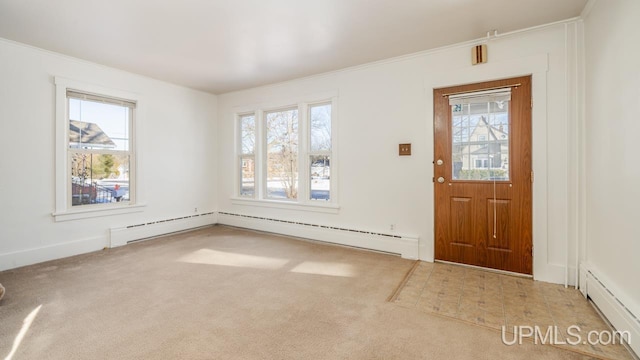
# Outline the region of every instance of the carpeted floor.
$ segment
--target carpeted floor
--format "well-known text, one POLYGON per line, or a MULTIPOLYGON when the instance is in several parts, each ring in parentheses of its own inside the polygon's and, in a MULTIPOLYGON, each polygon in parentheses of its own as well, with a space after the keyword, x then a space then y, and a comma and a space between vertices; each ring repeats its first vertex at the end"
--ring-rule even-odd
POLYGON ((387 359, 577 359, 585 357, 559 348, 528 343, 510 346, 503 345, 500 334, 488 329, 398 306, 386 301, 415 263, 393 256, 224 227, 217 226, 107 250, 8 271, 0 272, 0 281, 8 290, 0 305, 0 356, 9 359, 387 359))

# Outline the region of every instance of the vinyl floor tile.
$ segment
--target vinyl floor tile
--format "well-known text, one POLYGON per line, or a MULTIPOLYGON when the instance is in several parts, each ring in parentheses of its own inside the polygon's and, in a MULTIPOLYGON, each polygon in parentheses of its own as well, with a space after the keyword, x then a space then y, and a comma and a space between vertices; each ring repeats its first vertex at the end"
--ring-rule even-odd
POLYGON ((603 358, 627 360, 633 357, 620 343, 589 345, 585 338, 590 331, 611 331, 606 323, 579 291, 571 288, 566 289, 560 285, 537 282, 530 279, 501 274, 449 264, 431 263, 420 262, 394 300, 397 305, 415 309, 422 312, 442 315, 489 328, 513 333, 521 326, 537 326, 541 336, 553 337, 556 344, 570 350, 603 358), (569 326, 579 326, 580 343, 568 344, 570 340, 576 342, 575 330, 570 334, 569 326))

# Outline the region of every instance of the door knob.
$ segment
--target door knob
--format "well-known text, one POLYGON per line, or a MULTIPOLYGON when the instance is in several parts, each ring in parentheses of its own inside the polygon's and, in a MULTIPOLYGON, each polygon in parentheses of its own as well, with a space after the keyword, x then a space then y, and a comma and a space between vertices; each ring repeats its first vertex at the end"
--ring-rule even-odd
POLYGON ((440 166, 444 164, 442 163, 444 163, 442 159, 438 159, 436 163, 436 164, 440 166))
POLYGON ((444 177, 440 177, 437 179, 438 183, 444 183, 445 181, 444 177))

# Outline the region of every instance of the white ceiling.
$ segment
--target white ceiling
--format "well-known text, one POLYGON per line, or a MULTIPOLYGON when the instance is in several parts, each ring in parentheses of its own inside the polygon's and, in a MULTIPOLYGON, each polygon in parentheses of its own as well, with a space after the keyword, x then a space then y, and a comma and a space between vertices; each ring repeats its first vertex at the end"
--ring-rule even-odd
POLYGON ((0 37, 12 40, 189 87, 217 94, 334 70, 483 37, 488 30, 496 29, 501 33, 578 16, 588 0, 179 0, 28 0, 0 0, 0 37))

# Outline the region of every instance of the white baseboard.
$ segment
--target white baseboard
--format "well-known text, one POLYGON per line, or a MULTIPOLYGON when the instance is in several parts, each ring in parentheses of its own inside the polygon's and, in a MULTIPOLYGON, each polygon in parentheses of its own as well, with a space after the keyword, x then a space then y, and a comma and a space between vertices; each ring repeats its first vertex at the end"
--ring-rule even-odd
POLYGON ((581 291, 585 292, 588 296, 617 331, 624 332, 628 332, 630 341, 628 345, 636 354, 640 354, 640 323, 639 314, 635 313, 631 305, 625 304, 625 300, 616 288, 597 272, 594 268, 587 265, 581 265, 581 279, 586 279, 585 283, 581 283, 581 291))
POLYGON ((125 245, 130 242, 158 236, 162 235, 215 224, 217 220, 215 212, 206 213, 176 218, 167 219, 138 224, 134 224, 124 227, 110 229, 109 244, 111 248, 125 245))
MULTIPOLYGON (((533 276, 535 281, 540 281, 557 284, 565 284, 566 273, 566 269, 564 265, 552 264, 546 263, 542 265, 534 262, 533 276)), ((568 280, 567 285, 573 287, 576 285, 575 276, 576 276, 576 272, 574 267, 570 265, 568 273, 568 280)))
POLYGON ((314 224, 310 224, 266 218, 219 212, 218 217, 218 223, 221 224, 280 234, 349 246, 398 254, 407 259, 417 259, 419 244, 417 236, 413 236, 390 234, 383 234, 364 230, 339 228, 314 224))
POLYGON ((102 236, 67 242, 33 249, 24 250, 5 254, 0 254, 0 271, 7 270, 43 262, 81 254, 100 250, 108 246, 108 240, 106 236, 102 236))

